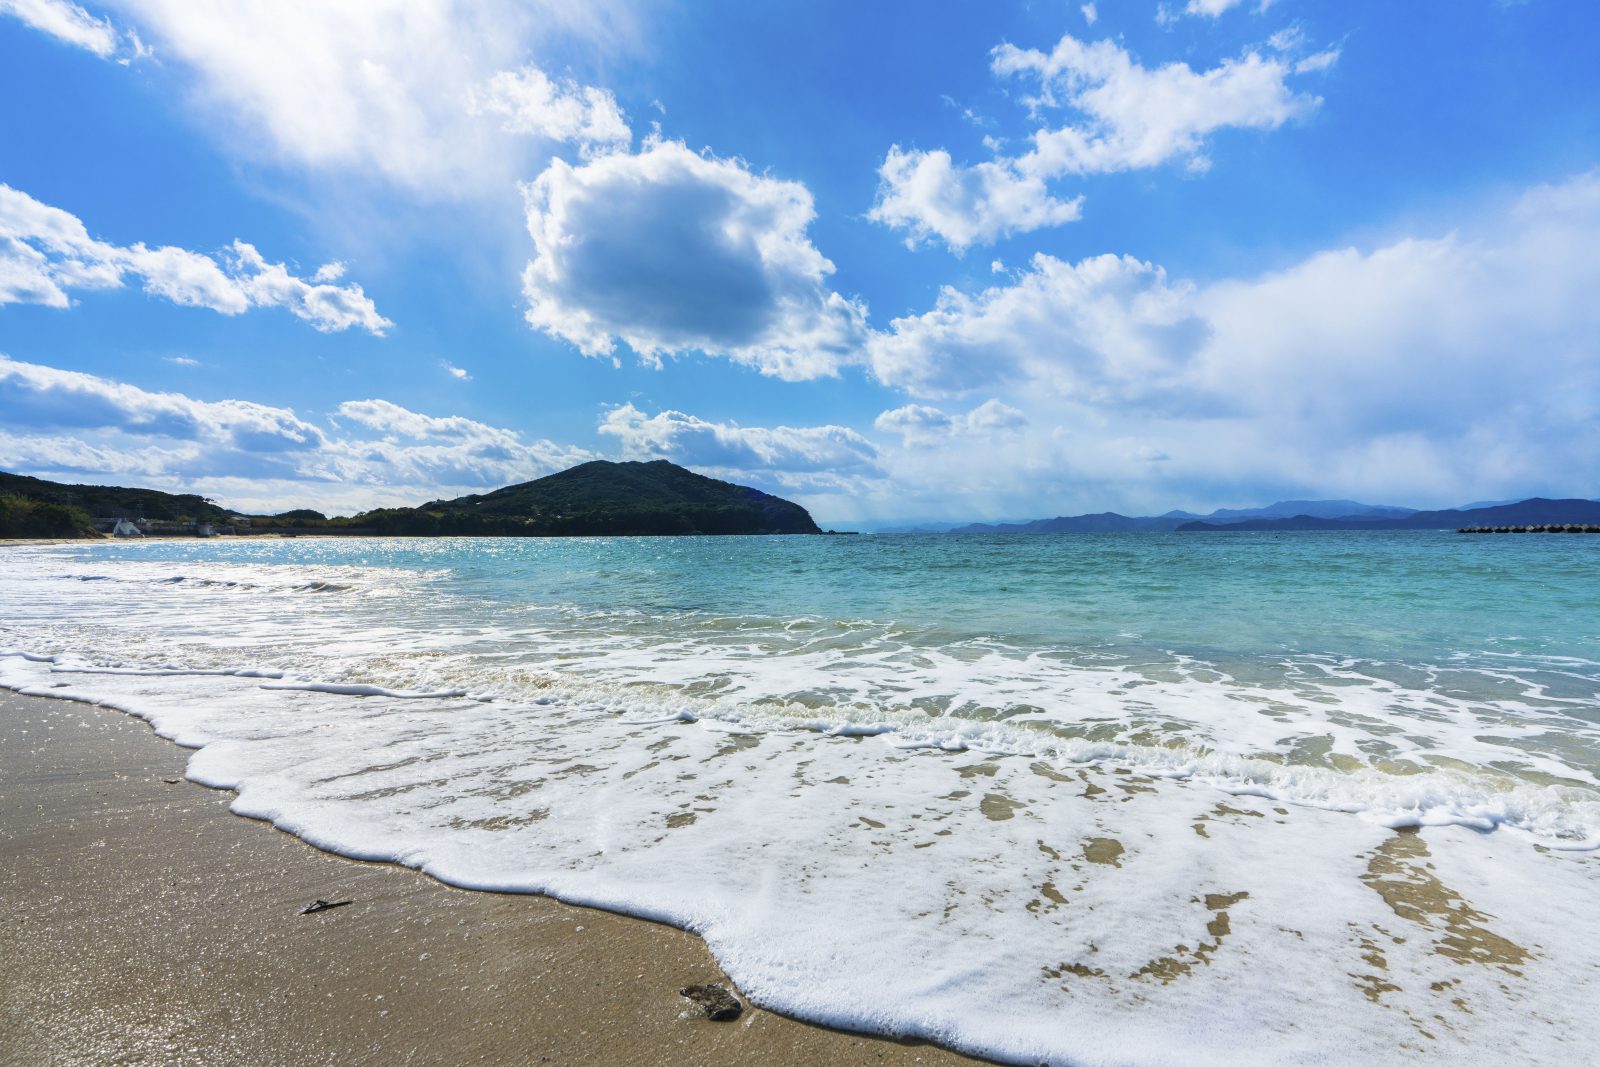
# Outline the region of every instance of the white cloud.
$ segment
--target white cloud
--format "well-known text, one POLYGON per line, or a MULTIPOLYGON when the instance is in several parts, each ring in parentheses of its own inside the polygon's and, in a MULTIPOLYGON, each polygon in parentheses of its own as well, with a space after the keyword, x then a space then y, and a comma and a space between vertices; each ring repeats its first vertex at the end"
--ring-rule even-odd
POLYGON ((908 230, 907 246, 938 239, 958 252, 974 244, 987 244, 1011 234, 1065 223, 1081 218, 1082 197, 1064 201, 1051 196, 1042 177, 1021 173, 1011 159, 957 167, 946 150, 903 150, 897 145, 892 146, 879 171, 880 183, 877 199, 868 217, 883 224, 908 230))
POLYGON ((955 420, 942 410, 928 405, 910 404, 881 413, 874 421, 874 427, 883 432, 901 435, 907 442, 947 437, 955 431, 955 420))
POLYGON ((450 375, 457 380, 462 381, 468 381, 472 380, 472 376, 466 369, 459 367, 453 365, 447 361, 441 361, 441 367, 450 375))
POLYGON ((580 86, 570 79, 554 80, 536 67, 526 66, 518 70, 497 72, 484 86, 469 95, 473 114, 491 114, 503 117, 502 128, 509 132, 536 136, 555 141, 576 143, 585 146, 625 146, 631 138, 631 132, 614 97, 609 91, 590 86, 580 86))
MULTIPOLYGON (((1188 15, 1217 18, 1233 8, 1242 5, 1247 0, 1188 0, 1183 12, 1188 15)), ((1266 10, 1274 0, 1258 0, 1256 9, 1258 13, 1266 10)))
POLYGON ((885 413, 878 427, 917 439, 918 449, 885 454, 882 460, 904 501, 957 497, 993 501, 991 514, 1016 514, 1017 503, 1052 496, 1062 508, 1131 510, 1314 494, 1448 507, 1468 499, 1538 493, 1599 495, 1600 366, 1592 346, 1600 331, 1600 265, 1591 250, 1600 239, 1600 175, 1530 190, 1509 207, 1494 205, 1453 233, 1319 252, 1282 271, 1200 284, 1171 279, 1157 266, 1124 257, 1091 257, 1073 265, 1044 255, 1001 285, 970 294, 947 288, 932 311, 898 320, 872 341, 872 367, 883 382, 925 397, 989 393, 1027 416, 1003 454, 962 446, 955 417, 921 403, 885 413))
POLYGON ((303 168, 380 177, 415 193, 446 197, 503 188, 547 149, 508 135, 502 127, 548 139, 613 142, 627 139, 621 114, 610 94, 542 71, 527 61, 543 43, 560 36, 609 48, 635 34, 632 10, 620 0, 369 0, 332 4, 325 0, 111 0, 156 43, 164 62, 184 80, 199 121, 242 154, 303 168))
POLYGON ((880 477, 877 448, 853 429, 835 425, 804 427, 746 427, 731 423, 710 422, 672 409, 650 417, 630 403, 609 410, 600 421, 599 432, 619 439, 623 458, 643 460, 667 459, 716 476, 734 480, 763 482, 780 488, 835 489, 880 477))
POLYGON ((894 320, 888 330, 872 336, 868 353, 874 373, 882 383, 922 396, 945 396, 1022 383, 1047 387, 1052 394, 1102 402, 1171 388, 1181 352, 1191 351, 1203 331, 1193 312, 1191 286, 1171 284, 1161 268, 1127 257, 1103 255, 1072 264, 1039 253, 1013 283, 991 287, 974 296, 946 286, 931 311, 894 320))
POLYGON ((1098 13, 1096 4, 1091 2, 1080 5, 1080 10, 1085 20, 1086 24, 1092 26, 1098 19, 1098 13))
POLYGON ((996 74, 1035 78, 1040 90, 1034 101, 1039 108, 1070 107, 1082 114, 1082 122, 1035 132, 1033 150, 1017 162, 1023 172, 1050 175, 1105 173, 1158 166, 1175 158, 1201 159, 1205 137, 1222 128, 1274 129, 1318 106, 1318 98, 1293 92, 1285 81, 1294 71, 1282 60, 1251 52, 1200 73, 1179 61, 1147 69, 1111 40, 1086 43, 1065 34, 1049 54, 1005 44, 994 50, 992 68, 996 74))
POLYGON ((1019 428, 1027 424, 1027 419, 1024 413, 1018 409, 1005 404, 995 399, 990 399, 968 413, 965 418, 966 427, 970 432, 995 433, 1019 428))
POLYGON ((753 174, 741 161, 698 156, 679 142, 651 140, 637 154, 606 154, 576 168, 559 159, 525 189, 528 227, 536 250, 523 275, 529 324, 594 356, 613 354, 619 339, 650 363, 687 350, 722 356, 792 381, 829 375, 854 358, 866 335, 865 308, 828 289, 825 281, 835 268, 810 242, 806 231, 815 214, 811 195, 802 184, 753 174))
POLYGON ((1063 199, 1050 193, 1049 183, 1061 178, 1151 168, 1181 159, 1192 173, 1210 168, 1205 146, 1210 135, 1227 128, 1271 130, 1318 107, 1319 98, 1293 91, 1286 80, 1298 73, 1327 68, 1337 52, 1296 62, 1284 55, 1265 57, 1254 51, 1200 72, 1179 61, 1148 69, 1114 41, 1083 42, 1068 34, 1048 53, 1003 44, 992 51, 992 69, 996 76, 1030 78, 1037 91, 1024 99, 1037 117, 1063 107, 1077 113, 1075 121, 1036 128, 1026 154, 957 166, 946 151, 891 148, 879 170, 880 186, 871 219, 909 231, 911 243, 937 237, 956 252, 1009 235, 1072 221, 1081 215, 1081 198, 1063 199))
POLYGON ((1297 59, 1294 65, 1295 74, 1316 73, 1326 71, 1335 65, 1340 57, 1342 51, 1337 48, 1329 48, 1297 59))
POLYGON ((97 18, 79 5, 68 0, 0 0, 0 16, 8 15, 69 45, 86 50, 104 59, 116 58, 123 63, 150 54, 136 35, 119 31, 108 18, 97 18))
POLYGON ((990 436, 1026 426, 1028 420, 1023 412, 996 399, 990 399, 964 415, 953 416, 938 408, 920 404, 910 404, 881 413, 874 421, 874 426, 881 431, 900 435, 907 445, 940 441, 960 435, 979 435, 990 436))
POLYGON ((156 393, 88 374, 22 362, 0 355, 0 407, 5 411, 7 428, 110 430, 136 436, 162 438, 250 452, 291 452, 320 447, 326 442, 321 430, 284 409, 235 400, 204 402, 175 393, 156 393))
POLYGON ((0 410, 6 413, 0 436, 0 467, 51 476, 114 478, 185 492, 226 493, 229 506, 277 509, 302 504, 348 510, 458 495, 535 478, 595 457, 593 453, 460 417, 430 417, 382 400, 349 401, 339 406, 338 421, 321 426, 285 408, 238 400, 202 401, 178 393, 155 392, 92 375, 0 357, 0 410))
POLYGON ((502 430, 459 416, 437 417, 416 413, 385 400, 343 401, 337 410, 338 415, 394 437, 422 438, 427 437, 466 439, 507 443, 516 436, 512 431, 502 430))
POLYGON ((203 307, 232 316, 254 307, 283 307, 324 333, 358 327, 380 336, 391 323, 382 317, 357 283, 338 287, 323 279, 342 274, 342 265, 325 266, 310 283, 291 274, 283 263, 267 263, 254 246, 237 240, 218 259, 177 247, 120 246, 93 239, 77 217, 0 183, 0 307, 8 303, 36 303, 64 309, 72 304, 67 290, 119 288, 127 275, 140 279, 146 292, 184 306, 203 307))

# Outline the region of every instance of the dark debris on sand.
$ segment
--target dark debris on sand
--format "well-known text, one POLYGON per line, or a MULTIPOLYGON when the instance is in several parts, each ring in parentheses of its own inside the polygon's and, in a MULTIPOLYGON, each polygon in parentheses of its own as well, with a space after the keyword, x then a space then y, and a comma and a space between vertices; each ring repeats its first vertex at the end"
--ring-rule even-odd
POLYGON ((716 984, 695 984, 680 989, 680 995, 697 1005, 711 1021, 731 1021, 737 1019, 742 1011, 742 1004, 736 996, 724 987, 716 984))

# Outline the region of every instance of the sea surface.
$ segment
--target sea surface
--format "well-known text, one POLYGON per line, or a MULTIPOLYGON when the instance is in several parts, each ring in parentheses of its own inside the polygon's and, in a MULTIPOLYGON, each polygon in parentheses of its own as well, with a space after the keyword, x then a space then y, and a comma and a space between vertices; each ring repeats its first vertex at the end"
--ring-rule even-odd
POLYGON ((1007 1062, 1067 1064, 1574 1064, 1600 1061, 1600 599, 1600 538, 1366 532, 521 540, 242 540, 0 547, 0 684, 34 694, 94 700, 142 717, 193 753, 190 778, 239 792, 232 807, 343 855, 408 864, 461 887, 534 892, 673 923, 700 933, 740 988, 761 1005, 825 1024, 930 1039, 1007 1062))

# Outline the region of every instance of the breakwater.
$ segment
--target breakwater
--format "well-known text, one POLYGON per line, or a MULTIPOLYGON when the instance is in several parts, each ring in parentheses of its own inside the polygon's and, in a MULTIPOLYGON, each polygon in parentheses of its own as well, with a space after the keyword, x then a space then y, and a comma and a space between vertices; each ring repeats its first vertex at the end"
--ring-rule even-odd
POLYGON ((1471 534, 1528 533, 1586 533, 1593 534, 1600 533, 1600 524, 1558 524, 1493 526, 1475 526, 1459 528, 1456 532, 1471 534))

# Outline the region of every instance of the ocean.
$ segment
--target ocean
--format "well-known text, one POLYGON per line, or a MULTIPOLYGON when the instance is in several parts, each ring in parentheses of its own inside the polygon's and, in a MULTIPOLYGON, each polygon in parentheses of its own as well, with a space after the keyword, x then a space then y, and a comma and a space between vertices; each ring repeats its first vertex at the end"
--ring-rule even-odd
POLYGON ((1363 532, 507 540, 306 539, 37 545, 0 548, 0 684, 28 693, 96 701, 147 719, 162 735, 191 748, 190 778, 239 793, 232 807, 342 855, 407 864, 461 887, 538 893, 676 924, 701 934, 738 986, 761 1005, 823 1024, 933 1040, 1006 1062, 1077 1064, 1585 1063, 1600 1054, 1600 538, 1363 532))

